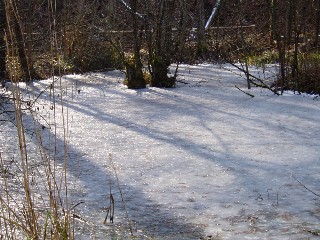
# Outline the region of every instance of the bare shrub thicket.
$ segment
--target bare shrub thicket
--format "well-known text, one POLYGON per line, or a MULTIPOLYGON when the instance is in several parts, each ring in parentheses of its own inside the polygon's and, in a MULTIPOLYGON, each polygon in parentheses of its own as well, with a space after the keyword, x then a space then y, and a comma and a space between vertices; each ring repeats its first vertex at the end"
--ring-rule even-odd
POLYGON ((318 58, 319 53, 320 5, 319 1, 303 1, 297 0, 279 1, 275 0, 261 1, 243 0, 245 1, 231 0, 233 1, 223 2, 221 6, 213 27, 209 32, 210 36, 210 55, 212 60, 217 61, 232 61, 249 62, 253 64, 279 63, 280 67, 278 79, 275 83, 275 87, 281 92, 285 90, 294 90, 298 92, 319 93, 319 87, 318 73, 319 69, 318 58))
POLYGON ((298 91, 317 92, 311 88, 319 82, 314 78, 318 62, 313 60, 318 53, 320 26, 320 2, 312 0, 289 0, 285 1, 273 0, 262 1, 244 0, 221 1, 217 13, 208 29, 204 30, 204 25, 208 19, 214 6, 219 2, 214 0, 176 1, 169 0, 159 1, 90 1, 86 0, 72 1, 58 1, 51 6, 47 1, 18 1, 14 4, 6 4, 2 1, 0 7, 0 20, 1 34, 6 33, 0 40, 0 58, 2 62, 0 71, 2 78, 14 70, 18 79, 30 80, 36 78, 46 78, 52 74, 58 74, 58 68, 66 73, 108 69, 114 67, 125 67, 129 87, 136 88, 144 87, 146 83, 161 87, 175 86, 175 79, 167 75, 169 65, 173 62, 186 62, 193 63, 206 60, 221 61, 251 61, 276 51, 281 68, 277 85, 281 89, 294 89, 298 91), (57 40, 57 52, 49 52, 53 43, 48 34, 48 25, 53 29, 57 40), (6 45, 3 39, 9 39, 8 25, 14 33, 14 39, 6 45), (152 81, 144 79, 145 73, 144 66, 149 66, 148 71, 152 81), (7 53, 13 43, 16 47, 9 59, 7 53), (54 19, 49 13, 54 9, 54 19), (5 59, 7 68, 3 68, 5 59), (135 85, 134 80, 141 81, 135 85))

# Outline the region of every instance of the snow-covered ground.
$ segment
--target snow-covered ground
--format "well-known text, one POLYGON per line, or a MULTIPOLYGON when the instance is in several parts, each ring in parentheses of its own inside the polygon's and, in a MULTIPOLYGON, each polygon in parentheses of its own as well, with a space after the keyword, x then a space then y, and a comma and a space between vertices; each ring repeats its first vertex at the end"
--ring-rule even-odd
MULTIPOLYGON (((129 239, 131 227, 135 239, 211 239, 256 239, 318 239, 320 230, 320 198, 310 191, 320 195, 320 104, 319 97, 289 93, 277 97, 271 91, 255 88, 247 91, 246 80, 225 69, 236 71, 233 67, 204 64, 195 66, 180 65, 178 87, 171 89, 150 88, 138 90, 129 90, 122 84, 123 74, 118 71, 80 75, 69 75, 62 78, 62 91, 56 89, 56 95, 63 96, 64 112, 66 118, 68 149, 69 199, 73 205, 83 202, 76 207, 76 213, 86 221, 76 221, 76 239, 129 239), (110 187, 115 201, 114 223, 103 224, 109 202, 110 187), (234 85, 256 96, 252 98, 237 89, 234 85)), ((49 87, 38 99, 35 119, 42 124, 43 141, 48 141, 53 113, 49 87)), ((1 125, 1 146, 2 157, 9 159, 16 151, 14 133, 1 125)), ((35 96, 50 84, 52 80, 36 82, 28 88, 35 96)), ((57 157, 63 158, 64 133, 58 129, 56 144, 61 147, 57 157)), ((57 115, 61 106, 57 103, 57 115)), ((30 135, 30 145, 34 136, 30 135)))

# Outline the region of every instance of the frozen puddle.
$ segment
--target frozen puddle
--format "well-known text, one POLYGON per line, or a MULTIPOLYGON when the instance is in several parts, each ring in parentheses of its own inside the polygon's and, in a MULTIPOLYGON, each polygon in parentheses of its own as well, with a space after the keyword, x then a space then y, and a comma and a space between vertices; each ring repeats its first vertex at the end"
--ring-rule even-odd
MULTIPOLYGON (((116 71, 104 74, 70 75, 63 78, 64 105, 68 112, 69 190, 70 200, 73 205, 80 203, 76 208, 76 213, 83 218, 76 221, 76 239, 211 239, 244 239, 317 239, 320 228, 320 198, 308 191, 304 186, 320 195, 320 140, 319 120, 320 116, 320 103, 309 96, 287 94, 279 97, 260 89, 253 89, 249 92, 256 97, 252 99, 236 89, 235 85, 245 90, 245 80, 218 66, 206 65, 193 66, 181 65, 178 86, 173 89, 150 88, 139 90, 129 90, 121 84, 122 74, 116 71), (110 199, 110 189, 115 201, 114 223, 103 224, 110 199), (111 164, 109 153, 115 168, 111 164)), ((60 135, 57 145, 63 146, 63 134, 60 135)), ((41 104, 50 105, 44 94, 41 104)))

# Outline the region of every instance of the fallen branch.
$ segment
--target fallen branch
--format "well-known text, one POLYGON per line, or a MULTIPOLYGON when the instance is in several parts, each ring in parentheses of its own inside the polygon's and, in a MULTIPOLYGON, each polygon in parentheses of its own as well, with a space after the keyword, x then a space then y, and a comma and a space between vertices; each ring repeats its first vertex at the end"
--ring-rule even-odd
POLYGON ((251 94, 244 91, 237 86, 235 84, 235 87, 239 90, 252 98, 255 97, 255 96, 251 94))
POLYGON ((181 83, 185 84, 189 84, 189 83, 182 80, 177 80, 175 81, 181 83))
POLYGON ((320 230, 314 230, 304 229, 304 231, 308 232, 315 236, 320 236, 320 230))
POLYGON ((253 75, 247 71, 243 68, 240 67, 233 63, 229 62, 229 63, 240 71, 244 73, 247 76, 253 78, 251 79, 249 79, 252 84, 258 87, 265 88, 271 91, 275 94, 279 96, 280 94, 276 91, 278 90, 273 89, 266 84, 265 84, 263 80, 253 75), (261 84, 259 84, 254 82, 253 79, 256 80, 261 84))

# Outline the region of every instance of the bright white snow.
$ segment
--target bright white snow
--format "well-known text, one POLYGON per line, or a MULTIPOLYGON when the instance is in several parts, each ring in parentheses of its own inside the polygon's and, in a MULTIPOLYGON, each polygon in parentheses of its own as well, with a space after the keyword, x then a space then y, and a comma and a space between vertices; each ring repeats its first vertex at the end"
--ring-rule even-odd
MULTIPOLYGON (((246 90, 246 80, 225 69, 236 71, 232 66, 203 64, 195 66, 184 65, 180 66, 177 88, 169 89, 150 88, 138 90, 129 90, 122 84, 123 74, 117 71, 82 75, 69 75, 61 78, 64 109, 67 122, 69 197, 73 205, 84 201, 76 207, 77 213, 88 222, 76 222, 76 239, 128 239, 131 225, 135 239, 204 239, 211 235, 215 239, 318 239, 314 235, 320 231, 320 199, 301 185, 297 180, 316 193, 320 195, 320 131, 319 127, 320 113, 320 103, 317 96, 286 94, 278 97, 269 91, 256 88, 246 90), (109 201, 110 183, 115 202, 115 216, 114 223, 103 224, 109 201), (130 222, 128 223, 115 174, 109 155, 114 163, 130 222), (235 88, 235 85, 256 96, 251 98, 235 88)), ((38 100, 37 121, 46 126, 42 131, 44 141, 48 142, 50 130, 48 125, 53 122, 49 89, 38 100)), ((1 154, 9 159, 14 151, 14 131, 7 132, 2 125, 0 134, 5 137, 11 136, 12 144, 2 141, 1 154)), ((28 89, 36 95, 49 85, 52 80, 33 83, 28 89)), ((59 156, 63 159, 63 131, 58 129, 59 156)), ((56 105, 57 114, 61 114, 61 105, 56 105)), ((55 95, 61 97, 61 92, 58 87, 55 95)))

